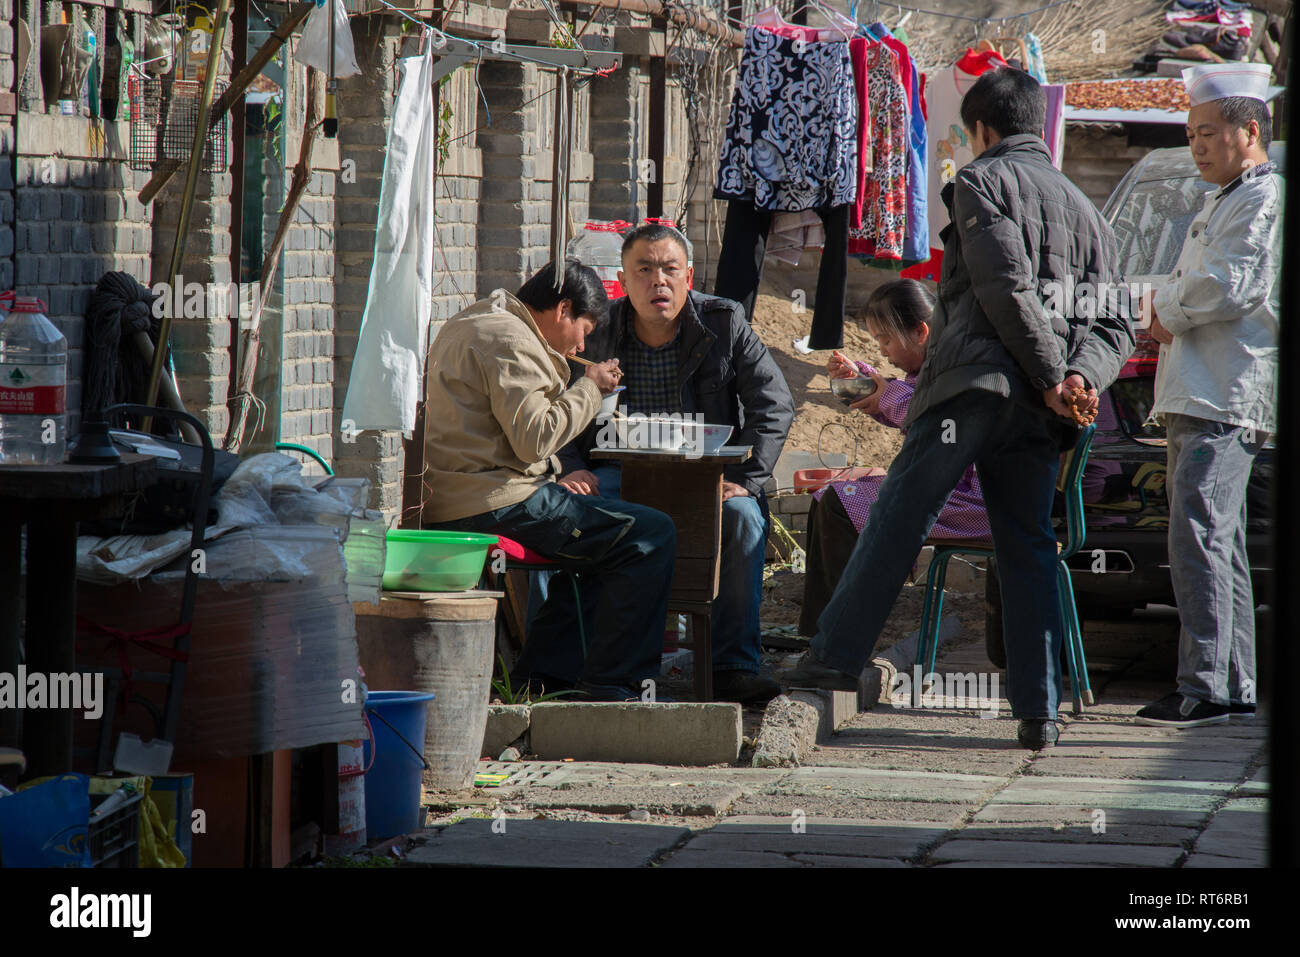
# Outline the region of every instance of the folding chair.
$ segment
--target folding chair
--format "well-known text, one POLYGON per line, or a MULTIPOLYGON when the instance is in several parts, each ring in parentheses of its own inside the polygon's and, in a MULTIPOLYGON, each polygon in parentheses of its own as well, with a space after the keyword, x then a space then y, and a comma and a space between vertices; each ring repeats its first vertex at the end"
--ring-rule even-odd
MULTIPOLYGON (((1065 496, 1066 540, 1058 545, 1057 575, 1059 599, 1075 714, 1082 713, 1084 703, 1092 706, 1095 702, 1090 686, 1068 562, 1083 546, 1086 530, 1082 498, 1082 479, 1096 426, 1091 424, 1082 430, 1058 477, 1057 488, 1065 496)), ((926 675, 933 672, 937 651, 940 618, 948 560, 957 555, 992 558, 996 555, 991 543, 972 540, 952 540, 932 539, 927 542, 935 550, 928 571, 916 661, 926 675)))

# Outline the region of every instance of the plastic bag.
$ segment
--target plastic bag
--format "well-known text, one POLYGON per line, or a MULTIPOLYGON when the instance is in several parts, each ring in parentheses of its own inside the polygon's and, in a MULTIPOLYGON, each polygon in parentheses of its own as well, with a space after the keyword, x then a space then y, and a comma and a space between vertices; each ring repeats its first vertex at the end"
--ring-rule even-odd
MULTIPOLYGON (((309 14, 297 48, 294 53, 294 60, 328 75, 329 65, 329 14, 325 9, 326 4, 321 4, 309 14)), ((342 0, 332 0, 335 29, 335 49, 334 78, 344 78, 360 74, 361 70, 356 62, 352 34, 342 0)))
POLYGON ((92 864, 88 840, 88 826, 90 810, 88 776, 81 774, 63 774, 0 799, 0 854, 5 868, 20 867, 89 868, 92 864))

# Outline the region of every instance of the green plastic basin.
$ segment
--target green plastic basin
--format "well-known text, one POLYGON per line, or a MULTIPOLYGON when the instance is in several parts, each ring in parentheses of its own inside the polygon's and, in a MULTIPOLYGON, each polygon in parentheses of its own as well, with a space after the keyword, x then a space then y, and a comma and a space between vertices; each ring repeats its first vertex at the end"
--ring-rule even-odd
POLYGON ((462 591, 474 588, 480 579, 488 551, 499 539, 493 535, 451 531, 391 529, 386 533, 387 545, 385 567, 382 583, 384 589, 398 591, 462 591))

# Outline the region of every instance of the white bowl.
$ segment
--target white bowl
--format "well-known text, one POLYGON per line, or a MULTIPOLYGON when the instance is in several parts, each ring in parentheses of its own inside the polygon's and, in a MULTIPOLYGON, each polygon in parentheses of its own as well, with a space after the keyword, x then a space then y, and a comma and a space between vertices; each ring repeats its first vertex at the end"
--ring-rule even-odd
POLYGON ((625 390, 626 386, 618 386, 614 391, 607 395, 603 396, 600 409, 599 415, 604 416, 612 415, 616 412, 618 404, 621 398, 621 392, 625 390))

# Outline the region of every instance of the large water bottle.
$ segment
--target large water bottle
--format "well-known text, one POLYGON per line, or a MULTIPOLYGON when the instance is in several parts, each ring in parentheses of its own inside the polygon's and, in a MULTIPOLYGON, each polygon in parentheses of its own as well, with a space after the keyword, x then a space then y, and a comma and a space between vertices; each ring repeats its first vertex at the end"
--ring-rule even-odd
POLYGON ((619 220, 611 222, 597 221, 588 221, 582 230, 568 244, 566 255, 577 259, 594 270, 602 281, 607 295, 611 299, 623 297, 624 291, 618 280, 618 273, 621 268, 621 253, 624 234, 631 229, 633 224, 619 220))
POLYGON ((39 299, 15 296, 12 291, 0 295, 0 308, 10 310, 0 318, 0 464, 52 465, 63 462, 66 449, 66 389, 67 341, 43 313, 45 306, 39 299))

